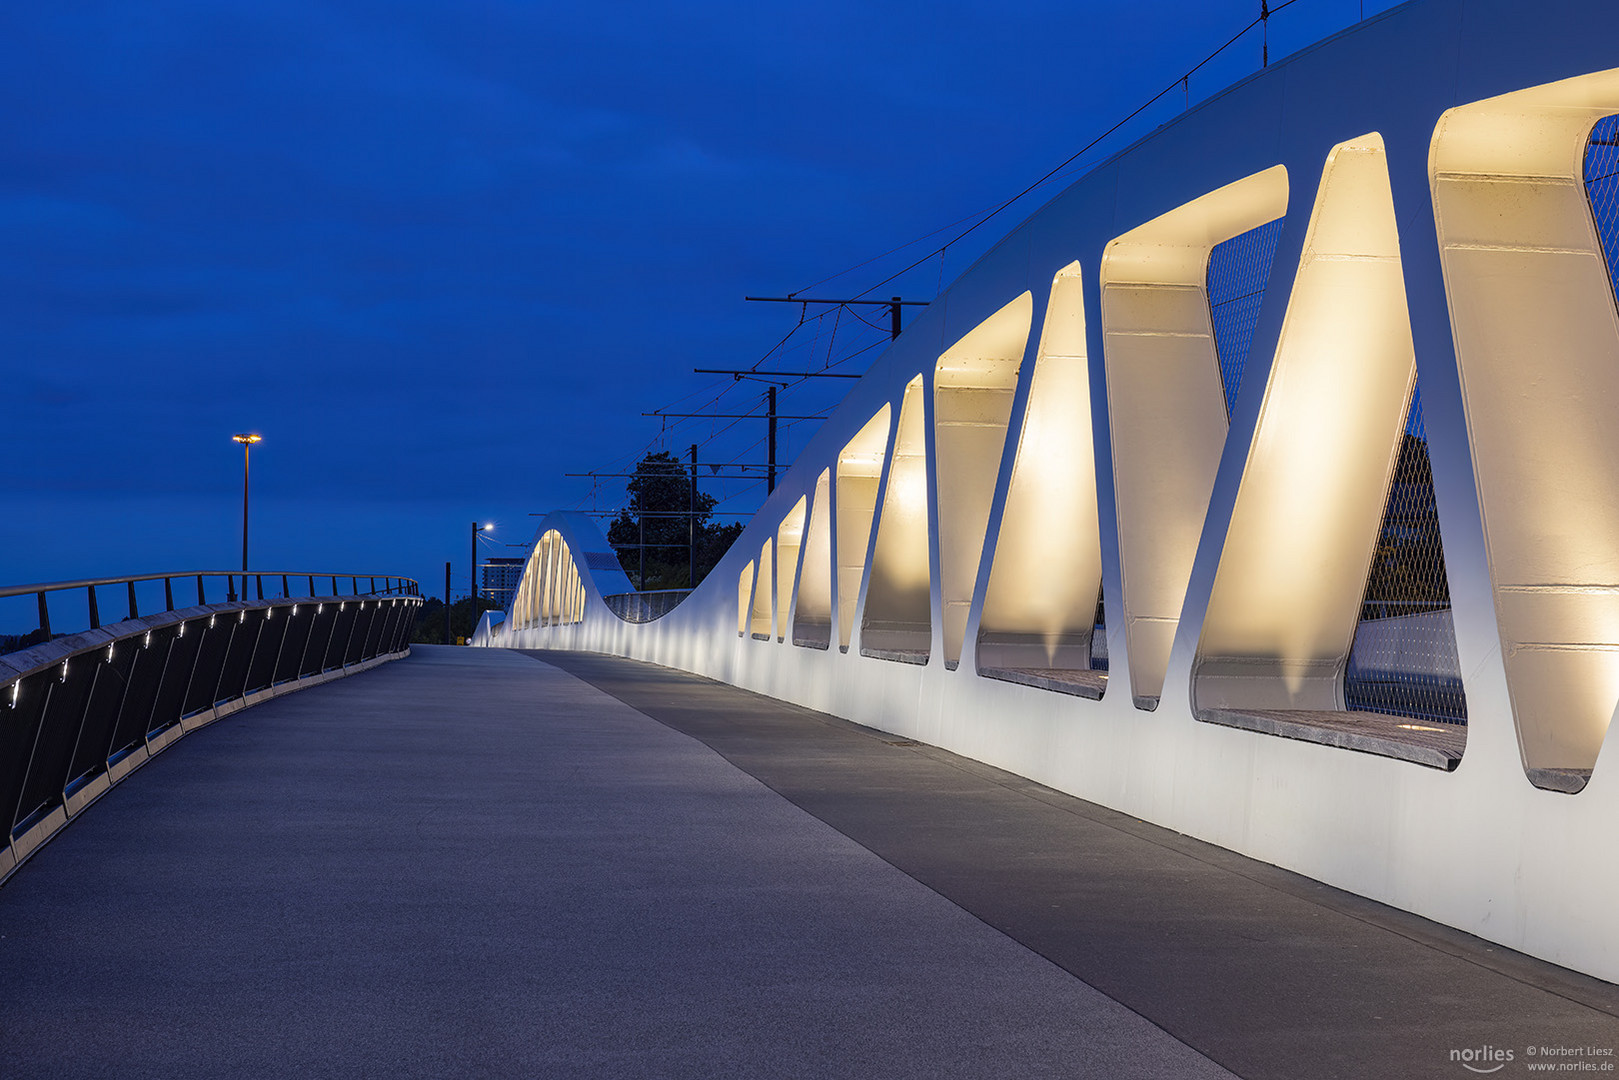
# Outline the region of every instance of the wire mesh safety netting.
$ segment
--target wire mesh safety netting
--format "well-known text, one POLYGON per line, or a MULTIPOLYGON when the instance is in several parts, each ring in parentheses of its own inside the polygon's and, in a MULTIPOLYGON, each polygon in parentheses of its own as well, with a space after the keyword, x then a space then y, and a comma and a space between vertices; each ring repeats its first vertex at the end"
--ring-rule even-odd
MULTIPOLYGON (((1351 710, 1382 713, 1431 722, 1464 725, 1466 716, 1420 394, 1414 391, 1391 482, 1345 677, 1346 706, 1351 710)), ((1270 279, 1283 220, 1278 219, 1215 246, 1211 251, 1207 279, 1211 317, 1229 416, 1241 383, 1264 296, 1270 279)))
POLYGON ((1091 641, 1090 666, 1091 671, 1107 672, 1109 668, 1109 658, 1106 635, 1105 599, 1099 594, 1097 607, 1093 624, 1093 632, 1091 641))
POLYGON ((1414 390, 1365 590, 1362 607, 1345 676, 1345 703, 1350 710, 1376 712, 1448 724, 1466 724, 1466 713, 1419 386, 1414 390))
POLYGON ((1250 351, 1263 299, 1269 280, 1283 220, 1279 218, 1214 246, 1210 253, 1207 274, 1207 286, 1211 317, 1229 417, 1250 351))
MULTIPOLYGON (((1367 585, 1345 681, 1346 703, 1350 709, 1386 713, 1441 723, 1466 724, 1466 704, 1461 682, 1420 397, 1415 392, 1367 585)), ((1619 116, 1612 115, 1596 123, 1585 151, 1584 176, 1588 199, 1612 283, 1619 279, 1619 116)))
POLYGON ((1589 201, 1612 281, 1619 278, 1615 271, 1619 258, 1619 115, 1604 118, 1595 125, 1587 146, 1584 167, 1584 178, 1589 201))

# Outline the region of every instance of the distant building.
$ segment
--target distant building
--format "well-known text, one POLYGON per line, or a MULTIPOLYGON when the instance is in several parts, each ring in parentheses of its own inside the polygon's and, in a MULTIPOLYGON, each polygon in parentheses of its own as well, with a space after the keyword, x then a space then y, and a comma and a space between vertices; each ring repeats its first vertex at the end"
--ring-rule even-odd
POLYGON ((509 609, 525 563, 523 558, 493 557, 482 563, 481 595, 503 610, 509 609))

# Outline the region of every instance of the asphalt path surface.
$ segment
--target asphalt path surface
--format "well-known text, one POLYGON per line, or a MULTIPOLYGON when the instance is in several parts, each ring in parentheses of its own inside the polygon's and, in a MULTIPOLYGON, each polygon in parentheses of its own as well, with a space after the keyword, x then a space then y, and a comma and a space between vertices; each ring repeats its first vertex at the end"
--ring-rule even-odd
MULTIPOLYGON (((510 651, 417 647, 411 658, 251 708, 182 739, 80 816, 0 888, 0 1077, 404 1076, 621 1077, 1223 1077, 1231 1074, 1151 1015, 1085 981, 939 888, 766 784, 701 741, 561 669, 510 651)), ((939 772, 915 792, 921 814, 956 781, 982 783, 977 773, 886 743, 878 734, 805 713, 818 730, 939 772)), ((633 664, 617 670, 727 698, 723 717, 768 715, 765 699, 633 664)), ((1003 844, 1033 850, 1060 838, 1007 819, 1003 844)), ((1082 912, 1053 908, 1048 918, 1088 933, 1082 912)), ((904 804, 904 785, 881 791, 882 806, 904 804)), ((858 769, 862 758, 831 745, 828 755, 858 769)), ((786 739, 777 750, 798 755, 803 741, 786 739)))

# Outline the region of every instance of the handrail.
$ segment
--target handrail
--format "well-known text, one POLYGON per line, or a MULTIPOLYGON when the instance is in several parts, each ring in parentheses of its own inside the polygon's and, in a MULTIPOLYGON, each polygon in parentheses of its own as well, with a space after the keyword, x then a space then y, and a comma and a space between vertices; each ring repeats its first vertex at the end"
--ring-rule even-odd
MULTIPOLYGON (((38 584, 5 590, 13 598, 30 590, 39 598, 42 626, 0 658, 0 728, 8 734, 0 748, 0 881, 95 799, 182 735, 260 701, 357 672, 406 655, 423 601, 413 580, 394 576, 275 574, 283 594, 222 604, 199 595, 197 606, 175 604, 172 574, 38 584), (49 632, 48 596, 66 596, 81 587, 88 593, 91 631, 55 636, 49 632), (96 589, 126 584, 130 599, 130 621, 99 628, 96 589), (140 616, 135 603, 135 582, 164 580, 167 610, 140 616), (312 595, 289 595, 307 585, 312 595)), ((206 578, 227 576, 225 572, 189 572, 203 590, 206 578)))
POLYGON ((50 594, 85 589, 87 593, 89 629, 99 629, 102 625, 96 588, 120 585, 127 586, 127 619, 140 618, 135 583, 160 580, 164 582, 164 610, 176 611, 173 584, 176 579, 196 579, 197 604, 208 604, 204 581, 209 578, 224 578, 226 583, 226 602, 236 602, 238 598, 236 578, 240 578, 242 600, 248 599, 248 580, 253 578, 258 600, 265 600, 264 578, 273 579, 280 577, 282 599, 292 596, 291 579, 307 579, 309 591, 306 595, 352 595, 356 596, 397 595, 420 596, 419 584, 413 579, 392 575, 270 570, 241 571, 192 570, 10 586, 0 586, 0 599, 31 595, 37 596, 39 631, 47 641, 52 638, 48 598, 50 594), (317 580, 331 580, 331 591, 324 594, 317 592, 317 580), (339 589, 339 581, 349 582, 348 590, 339 589), (368 582, 368 588, 362 592, 360 580, 368 582), (376 586, 379 580, 384 584, 381 590, 376 586))
POLYGON ((148 574, 7 586, 0 586, 0 598, 34 594, 41 591, 54 591, 148 581, 196 577, 283 577, 388 580, 417 585, 416 580, 396 575, 361 574, 280 570, 183 570, 148 574))

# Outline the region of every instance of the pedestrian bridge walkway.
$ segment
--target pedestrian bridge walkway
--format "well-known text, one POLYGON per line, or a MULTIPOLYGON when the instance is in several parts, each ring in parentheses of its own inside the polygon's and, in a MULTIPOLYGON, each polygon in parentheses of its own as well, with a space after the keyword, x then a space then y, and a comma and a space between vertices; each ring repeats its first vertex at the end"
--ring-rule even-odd
POLYGON ((592 654, 416 647, 410 658, 251 708, 182 739, 77 819, 0 888, 0 1076, 278 1075, 784 1077, 1318 1077, 1463 1075, 1449 1051, 1480 1046, 1619 1046, 1619 989, 1098 807, 949 753, 668 669, 592 654))

